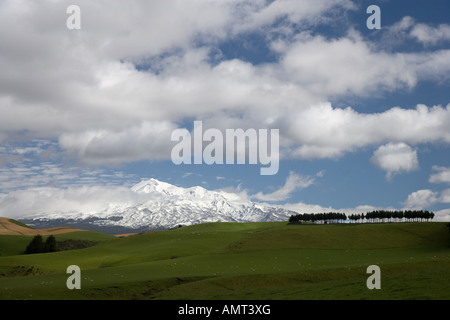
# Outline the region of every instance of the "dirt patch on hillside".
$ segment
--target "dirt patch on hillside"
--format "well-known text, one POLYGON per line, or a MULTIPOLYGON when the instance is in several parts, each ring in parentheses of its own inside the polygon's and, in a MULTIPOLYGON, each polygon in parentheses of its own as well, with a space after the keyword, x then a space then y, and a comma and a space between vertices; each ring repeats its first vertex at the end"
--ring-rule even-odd
POLYGON ((123 238, 135 235, 138 233, 126 233, 124 234, 119 234, 113 235, 119 238, 123 238))

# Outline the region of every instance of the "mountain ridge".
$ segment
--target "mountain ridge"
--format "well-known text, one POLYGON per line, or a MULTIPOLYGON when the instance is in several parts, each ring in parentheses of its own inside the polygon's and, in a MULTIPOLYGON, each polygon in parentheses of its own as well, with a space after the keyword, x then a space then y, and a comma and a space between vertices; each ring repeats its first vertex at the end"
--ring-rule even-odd
POLYGON ((138 232, 150 230, 167 229, 176 227, 209 222, 253 222, 286 221, 296 212, 273 206, 266 205, 241 199, 238 195, 220 190, 212 191, 199 186, 195 186, 187 188, 175 186, 169 183, 157 180, 152 178, 141 181, 130 188, 130 191, 140 199, 136 204, 128 205, 111 203, 108 208, 96 213, 70 212, 62 212, 42 214, 20 220, 32 226, 47 227, 63 225, 85 229, 87 228, 105 232, 138 232))

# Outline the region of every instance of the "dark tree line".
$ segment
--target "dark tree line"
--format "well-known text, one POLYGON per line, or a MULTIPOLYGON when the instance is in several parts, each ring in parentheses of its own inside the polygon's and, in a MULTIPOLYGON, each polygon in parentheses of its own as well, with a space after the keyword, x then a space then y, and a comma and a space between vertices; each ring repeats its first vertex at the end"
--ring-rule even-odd
POLYGON ((327 224, 328 223, 337 223, 345 221, 347 218, 345 214, 343 213, 330 212, 328 213, 322 213, 312 214, 308 213, 293 215, 290 217, 289 222, 291 224, 297 224, 302 222, 321 223, 327 224))
POLYGON ((49 252, 54 252, 59 251, 58 245, 54 236, 50 235, 44 243, 43 238, 41 235, 36 235, 31 241, 27 247, 25 251, 26 254, 44 253, 49 252))
POLYGON ((433 212, 426 211, 420 210, 402 210, 392 211, 382 210, 378 210, 363 214, 353 214, 349 216, 349 219, 355 222, 364 222, 365 219, 367 223, 368 222, 405 222, 420 222, 432 220, 435 216, 433 212))
POLYGON ((339 223, 344 222, 348 219, 354 222, 366 222, 370 223, 383 222, 410 222, 427 221, 432 220, 435 216, 433 212, 418 210, 398 210, 396 211, 380 210, 359 214, 352 214, 347 217, 345 213, 335 213, 333 212, 312 214, 308 213, 292 215, 289 220, 289 224, 298 224, 303 222, 318 223, 339 223))
POLYGON ((51 252, 70 250, 82 249, 87 248, 93 246, 97 244, 97 242, 86 240, 77 240, 69 239, 62 241, 57 242, 54 236, 50 235, 44 243, 42 235, 36 235, 31 241, 26 248, 25 253, 26 254, 44 253, 51 252))

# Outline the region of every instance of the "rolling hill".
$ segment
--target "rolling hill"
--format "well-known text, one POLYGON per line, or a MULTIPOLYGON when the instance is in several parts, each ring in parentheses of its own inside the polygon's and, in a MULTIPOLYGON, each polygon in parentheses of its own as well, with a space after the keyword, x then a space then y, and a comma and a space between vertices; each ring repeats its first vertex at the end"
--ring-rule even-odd
POLYGON ((41 235, 52 235, 83 231, 83 230, 67 227, 58 227, 43 229, 35 229, 28 226, 22 223, 12 219, 0 217, 0 235, 25 235, 32 236, 40 234, 41 235))
POLYGON ((87 249, 41 254, 0 256, 0 289, 0 299, 240 299, 450 299, 450 236, 445 223, 342 224, 336 225, 289 225, 285 222, 223 223, 201 224, 170 230, 140 234, 124 238, 105 238, 95 246, 87 249), (82 290, 68 290, 65 285, 68 276, 65 272, 67 267, 74 264, 82 269, 82 290), (367 275, 366 270, 369 265, 379 265, 382 273, 382 290, 369 290, 366 286, 367 275), (32 275, 16 275, 15 269, 26 266, 32 275))

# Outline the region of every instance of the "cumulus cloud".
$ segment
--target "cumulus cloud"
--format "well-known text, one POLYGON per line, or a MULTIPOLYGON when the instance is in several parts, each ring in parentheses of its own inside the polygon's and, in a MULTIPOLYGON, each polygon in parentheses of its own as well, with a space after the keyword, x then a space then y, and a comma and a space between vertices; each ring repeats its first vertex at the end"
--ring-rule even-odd
POLYGON ((430 176, 429 181, 431 183, 445 183, 450 184, 450 168, 438 166, 433 166, 432 169, 435 173, 434 173, 430 176))
POLYGON ((0 216, 15 218, 25 218, 43 214, 49 215, 60 213, 73 213, 96 214, 100 212, 107 212, 108 209, 119 208, 123 209, 144 202, 143 196, 131 191, 129 188, 118 186, 85 186, 75 186, 64 188, 45 187, 31 188, 9 192, 8 194, 1 194, 0 199, 0 216))
POLYGON ((124 163, 145 160, 166 160, 169 158, 171 145, 166 142, 170 140, 170 136, 175 128, 174 124, 166 122, 151 123, 145 122, 139 126, 131 127, 118 132, 107 130, 96 130, 80 133, 82 134, 63 134, 60 138, 59 142, 62 148, 74 155, 83 162, 92 165, 116 165, 124 163))
POLYGON ((109 163, 116 164, 145 159, 165 159, 169 158, 170 140, 165 132, 189 118, 203 119, 213 127, 237 128, 242 126, 257 128, 283 128, 280 141, 294 158, 334 158, 368 145, 396 141, 414 144, 418 142, 448 141, 449 109, 420 107, 416 110, 394 108, 378 115, 361 114, 350 108, 344 109, 334 108, 327 102, 333 97, 345 95, 367 95, 377 90, 391 90, 414 87, 419 81, 448 78, 450 51, 391 54, 378 50, 354 31, 340 38, 332 39, 303 32, 278 39, 267 37, 267 44, 280 57, 275 62, 256 65, 237 59, 211 61, 211 55, 221 41, 233 40, 241 34, 260 31, 277 23, 284 26, 320 24, 331 10, 350 10, 355 6, 349 1, 305 1, 279 0, 271 2, 242 0, 234 2, 206 1, 188 3, 177 1, 156 2, 132 1, 126 4, 120 1, 78 1, 82 11, 82 29, 75 32, 67 30, 64 21, 67 2, 44 1, 38 6, 32 1, 22 1, 20 7, 15 1, 2 1, 0 41, 3 45, 0 54, 0 136, 2 140, 20 135, 58 140, 62 148, 86 164, 109 163), (133 136, 135 146, 130 145, 133 136))
POLYGON ((428 189, 422 189, 424 190, 419 190, 410 194, 404 204, 405 208, 410 209, 426 209, 426 208, 439 202, 439 197, 438 193, 428 189))
POLYGON ((426 24, 421 23, 415 25, 409 34, 420 42, 426 45, 434 45, 439 42, 446 41, 450 41, 450 25, 446 24, 441 24, 436 27, 430 26, 426 24))
POLYGON ((329 1, 331 0, 308 0, 299 2, 295 0, 276 0, 268 3, 264 1, 250 1, 254 3, 246 3, 243 7, 247 9, 243 12, 251 13, 245 16, 241 23, 234 26, 234 32, 240 32, 252 30, 266 27, 283 18, 286 20, 285 25, 301 23, 316 24, 320 21, 326 19, 325 15, 330 11, 343 9, 348 10, 353 10, 357 8, 351 1, 347 0, 329 1))
POLYGON ((315 182, 315 177, 305 177, 297 174, 291 171, 288 176, 284 185, 272 193, 266 194, 259 192, 251 197, 261 201, 269 201, 267 202, 276 201, 283 201, 289 198, 291 194, 297 190, 307 188, 315 182))
MULTIPOLYGON (((366 114, 360 113, 349 107, 344 109, 334 108, 330 103, 311 106, 291 115, 289 119, 279 120, 280 126, 284 128, 282 132, 285 138, 284 143, 291 143, 290 156, 297 158, 309 159, 322 158, 338 158, 347 152, 351 152, 366 146, 383 144, 387 141, 391 141, 391 150, 395 144, 406 143, 412 145, 423 143, 441 142, 450 143, 450 135, 447 128, 450 124, 450 104, 445 108, 440 106, 428 107, 424 105, 419 105, 414 109, 404 109, 396 107, 381 113, 366 114)), ((406 150, 404 146, 401 150, 406 150)))
POLYGON ((371 160, 372 163, 377 166, 381 169, 387 172, 386 176, 389 181, 394 174, 402 172, 408 172, 416 170, 419 167, 417 155, 417 151, 412 149, 411 147, 404 143, 390 143, 380 147, 375 151, 371 160))
POLYGON ((287 203, 282 205, 283 208, 289 210, 300 213, 316 213, 333 212, 337 212, 337 210, 331 207, 324 207, 320 205, 303 203, 304 202, 299 202, 297 203, 287 203))
POLYGON ((281 62, 284 69, 291 76, 292 80, 307 87, 315 93, 319 95, 331 96, 345 94, 367 95, 378 90, 391 90, 412 87, 417 83, 419 75, 415 69, 423 63, 418 61, 419 55, 397 54, 392 55, 375 51, 370 44, 365 42, 357 35, 349 35, 348 37, 330 40, 320 36, 310 36, 306 35, 294 43, 288 44, 281 62))
POLYGON ((447 189, 442 191, 439 199, 439 202, 444 203, 450 203, 450 189, 447 189))
POLYGON ((392 44, 396 42, 399 43, 409 39, 413 39, 421 43, 426 47, 442 43, 447 43, 450 39, 450 24, 445 24, 433 25, 422 23, 418 23, 412 16, 405 16, 399 21, 385 28, 386 32, 383 37, 383 41, 392 44))
MULTIPOLYGON (((423 189, 410 193, 408 197, 404 203, 405 209, 427 209, 432 206, 436 204, 446 204, 450 203, 450 189, 445 189, 439 192, 428 189, 423 189)), ((446 210, 442 210, 440 212, 442 213, 446 210)), ((445 214, 448 214, 448 210, 446 212, 445 214)))
POLYGON ((435 219, 433 220, 440 221, 444 221, 446 222, 450 221, 450 209, 442 209, 444 210, 440 210, 436 212, 435 213, 435 219))

